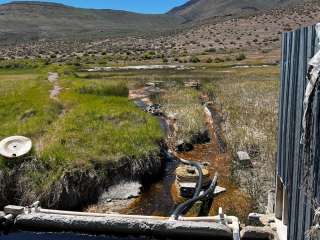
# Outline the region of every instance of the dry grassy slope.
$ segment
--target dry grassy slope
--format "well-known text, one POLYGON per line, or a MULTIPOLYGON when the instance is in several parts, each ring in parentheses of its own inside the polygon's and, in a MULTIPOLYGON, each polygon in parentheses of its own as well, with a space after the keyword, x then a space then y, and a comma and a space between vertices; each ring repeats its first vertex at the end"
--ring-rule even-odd
MULTIPOLYGON (((93 54, 100 57, 101 52, 114 53, 125 53, 129 51, 133 57, 138 58, 142 56, 148 51, 155 51, 159 56, 163 55, 170 58, 187 54, 200 54, 205 51, 214 52, 225 52, 225 50, 245 51, 250 50, 279 49, 280 45, 281 33, 287 31, 301 27, 311 25, 319 21, 320 1, 311 3, 307 3, 293 7, 283 8, 261 11, 249 16, 217 21, 208 20, 205 24, 199 24, 194 27, 187 26, 183 23, 184 30, 171 35, 163 35, 160 37, 133 37, 128 35, 115 39, 104 35, 112 30, 101 33, 99 41, 93 37, 95 29, 85 25, 78 28, 73 28, 79 31, 73 35, 84 33, 91 40, 77 41, 71 41, 67 40, 59 41, 33 41, 32 43, 24 41, 22 44, 1 47, 1 45, 8 42, 2 37, 8 33, 1 33, 4 29, 8 32, 18 28, 18 25, 11 28, 1 22, 5 17, 1 15, 1 10, 4 6, 0 7, 0 53, 2 57, 8 58, 38 56, 47 56, 53 53, 61 56, 65 55, 65 58, 75 53, 84 53, 93 54)), ((60 35, 67 32, 61 29, 67 28, 67 25, 51 23, 51 27, 58 28, 54 32, 60 35)), ((20 39, 25 35, 29 35, 21 30, 23 32, 17 32, 10 39, 20 39)), ((39 36, 30 29, 38 28, 32 24, 31 28, 28 27, 22 28, 31 31, 33 36, 39 36)), ((44 29, 39 35, 53 31, 44 29)), ((65 11, 76 11, 77 9, 69 9, 65 11)), ((20 20, 13 20, 17 22, 20 20)))
POLYGON ((31 40, 44 39, 74 39, 78 38, 85 39, 90 39, 97 37, 115 35, 123 35, 161 31, 174 27, 183 21, 181 17, 163 14, 153 15, 132 13, 123 11, 107 10, 80 9, 58 4, 52 4, 37 2, 12 2, 12 3, 0 5, 0 41, 10 42, 31 40))
POLYGON ((217 16, 222 16, 222 20, 228 18, 229 13, 233 16, 242 16, 245 14, 295 3, 299 0, 195 0, 191 0, 185 5, 175 8, 167 14, 159 14, 155 15, 145 14, 139 14, 125 11, 85 9, 75 8, 59 4, 52 3, 17 1, 6 4, 0 5, 0 43, 7 43, 24 42, 32 40, 46 39, 81 40, 93 40, 99 38, 114 36, 124 36, 140 34, 148 34, 159 33, 177 28, 186 28, 190 24, 182 24, 190 21, 195 22, 206 19, 211 19, 217 16))
POLYGON ((306 3, 306 4, 291 8, 281 8, 267 11, 251 16, 222 21, 217 23, 207 23, 184 31, 175 35, 162 37, 155 39, 139 39, 133 40, 129 38, 113 42, 92 44, 91 49, 97 51, 104 49, 116 49, 129 50, 138 54, 143 53, 149 50, 160 52, 169 57, 181 56, 185 51, 189 54, 200 54, 204 52, 216 53, 225 53, 229 51, 245 51, 267 50, 280 49, 281 36, 282 32, 292 30, 304 26, 309 26, 319 21, 320 3, 316 4, 306 3))
POLYGON ((319 22, 320 1, 317 3, 305 3, 305 4, 290 8, 279 8, 257 13, 257 14, 251 16, 227 20, 216 23, 208 23, 186 31, 182 34, 173 37, 167 42, 175 42, 175 49, 187 49, 188 51, 197 53, 211 49, 212 50, 218 50, 222 49, 229 50, 242 50, 271 49, 280 48, 281 32, 288 31, 304 26, 308 26, 313 24, 319 22))
POLYGON ((169 13, 176 16, 180 16, 184 17, 187 21, 191 21, 196 22, 202 20, 213 18, 219 16, 226 16, 230 15, 237 16, 242 16, 246 14, 250 14, 255 13, 261 10, 266 10, 279 7, 288 6, 303 2, 303 0, 254 0, 191 0, 185 4, 176 8, 172 9, 169 13))

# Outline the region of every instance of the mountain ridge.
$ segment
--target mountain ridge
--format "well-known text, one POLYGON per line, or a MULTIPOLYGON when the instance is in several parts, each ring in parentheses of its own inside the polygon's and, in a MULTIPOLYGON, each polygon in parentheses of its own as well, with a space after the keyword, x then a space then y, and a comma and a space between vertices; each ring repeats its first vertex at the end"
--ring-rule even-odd
POLYGON ((16 1, 0 5, 0 42, 20 42, 32 40, 47 39, 70 39, 74 40, 81 39, 91 39, 115 36, 140 35, 151 34, 159 32, 164 32, 176 27, 184 21, 182 17, 165 14, 142 14, 118 10, 104 9, 85 9, 72 7, 61 4, 37 2, 16 1))
POLYGON ((107 38, 112 37, 135 36, 146 36, 165 35, 165 33, 173 33, 177 30, 184 30, 207 21, 223 21, 229 19, 257 13, 267 9, 296 4, 302 2, 297 0, 191 0, 186 3, 171 10, 167 13, 163 14, 143 14, 121 10, 103 9, 91 9, 79 8, 57 3, 52 3, 37 1, 14 1, 0 5, 0 44, 11 44, 42 40, 90 40, 107 38))
POLYGON ((167 13, 169 14, 182 17, 189 22, 197 22, 212 18, 233 15, 231 16, 237 17, 255 13, 260 11, 274 9, 274 8, 292 6, 304 2, 304 0, 267 0, 269 1, 261 0, 202 0, 191 0, 186 3, 180 6, 174 8, 167 13))

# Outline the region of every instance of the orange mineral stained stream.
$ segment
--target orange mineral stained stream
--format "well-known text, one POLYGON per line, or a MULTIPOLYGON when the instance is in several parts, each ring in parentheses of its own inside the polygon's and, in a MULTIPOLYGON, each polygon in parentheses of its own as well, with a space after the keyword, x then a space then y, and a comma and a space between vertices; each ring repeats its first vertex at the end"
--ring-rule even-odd
MULTIPOLYGON (((214 203, 210 211, 210 215, 217 215, 219 207, 222 207, 224 211, 227 215, 233 215, 238 217, 243 220, 245 220, 249 214, 251 205, 249 197, 245 194, 239 190, 239 189, 236 185, 232 183, 231 178, 231 158, 230 154, 224 151, 220 144, 221 144, 219 139, 222 136, 218 136, 218 130, 220 130, 220 127, 215 119, 209 119, 208 117, 207 123, 210 133, 211 137, 211 141, 207 144, 203 144, 195 145, 193 151, 180 153, 177 156, 189 160, 199 161, 200 162, 207 162, 211 165, 209 167, 211 174, 218 173, 218 185, 227 189, 227 191, 218 196, 214 198, 214 203)), ((216 113, 214 109, 211 107, 211 112, 216 113)), ((213 117, 217 114, 213 114, 213 117)))
MULTIPOLYGON (((227 215, 233 215, 239 217, 242 221, 247 218, 251 206, 249 197, 239 190, 237 186, 231 182, 230 176, 231 174, 231 160, 230 155, 223 150, 219 142, 220 142, 218 134, 220 127, 218 121, 208 116, 207 122, 211 137, 211 141, 206 144, 201 144, 195 145, 193 150, 188 152, 178 153, 177 156, 188 160, 198 161, 203 163, 207 162, 210 163, 209 169, 212 174, 218 172, 219 176, 218 181, 218 185, 227 189, 227 191, 216 197, 215 197, 213 206, 210 211, 210 215, 217 215, 219 207, 222 207, 227 215)), ((132 204, 128 208, 123 210, 121 213, 150 215, 169 216, 172 212, 175 206, 173 198, 176 194, 173 185, 175 178, 175 169, 179 163, 175 161, 169 161, 167 164, 164 175, 160 181, 150 186, 144 190, 142 195, 132 204)), ((211 113, 216 113, 212 107, 211 109, 211 113)))

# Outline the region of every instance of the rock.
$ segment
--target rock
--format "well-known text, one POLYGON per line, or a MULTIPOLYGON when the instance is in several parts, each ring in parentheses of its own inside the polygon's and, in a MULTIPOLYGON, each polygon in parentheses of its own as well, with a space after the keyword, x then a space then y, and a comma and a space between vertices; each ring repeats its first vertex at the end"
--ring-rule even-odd
POLYGON ((139 182, 123 182, 116 185, 114 185, 108 188, 108 191, 104 192, 99 198, 99 203, 104 203, 109 201, 110 202, 109 200, 124 200, 138 197, 140 195, 142 186, 139 182))
POLYGON ((275 215, 273 214, 263 214, 265 215, 261 215, 260 219, 261 223, 265 226, 271 226, 273 222, 274 224, 275 222, 275 215))
POLYGON ((187 143, 183 141, 179 141, 177 145, 176 146, 176 150, 179 152, 189 151, 193 150, 193 145, 191 143, 187 143))
POLYGON ((252 166, 251 159, 248 153, 244 151, 238 151, 237 154, 239 162, 242 165, 240 166, 246 167, 250 167, 252 166))
POLYGON ((247 226, 241 230, 241 239, 274 239, 275 235, 275 232, 269 227, 259 227, 247 226))
POLYGON ((87 209, 85 210, 88 212, 97 213, 121 214, 120 213, 125 209, 126 209, 133 204, 134 204, 135 200, 134 198, 130 198, 132 199, 120 200, 116 200, 106 199, 108 200, 106 201, 111 200, 110 202, 99 203, 91 206, 87 209))
POLYGON ((4 211, 6 215, 11 214, 14 216, 17 216, 24 213, 24 207, 20 206, 9 205, 5 207, 4 210, 4 211))
MULTIPOLYGON (((178 191, 182 197, 187 198, 192 198, 194 194, 196 186, 196 183, 184 182, 180 182, 182 183, 177 183, 178 191)), ((220 187, 221 186, 216 186, 214 193, 214 196, 216 196, 226 191, 226 188, 220 187)), ((206 189, 208 188, 203 188, 206 189)))
POLYGON ((208 130, 209 129, 206 129, 199 132, 200 133, 194 134, 191 138, 191 140, 190 138, 192 144, 201 144, 209 142, 211 140, 210 138, 210 134, 208 130))
POLYGON ((262 226, 262 224, 260 220, 260 219, 262 215, 258 213, 250 213, 248 217, 248 219, 251 225, 258 226, 262 226))
POLYGON ((238 150, 237 155, 240 161, 243 161, 250 160, 250 157, 248 153, 244 151, 239 151, 238 150))
POLYGON ((176 150, 180 152, 193 150, 193 145, 196 144, 201 144, 210 142, 210 134, 207 128, 204 130, 197 132, 199 133, 193 134, 190 138, 190 140, 183 141, 183 140, 178 141, 176 146, 176 150))

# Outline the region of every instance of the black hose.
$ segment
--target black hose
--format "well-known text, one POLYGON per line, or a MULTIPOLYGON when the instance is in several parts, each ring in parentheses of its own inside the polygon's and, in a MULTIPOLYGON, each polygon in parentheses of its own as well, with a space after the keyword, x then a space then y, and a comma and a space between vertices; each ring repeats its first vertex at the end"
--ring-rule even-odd
MULTIPOLYGON (((198 178, 195 191, 192 199, 198 198, 201 192, 202 187, 203 183, 203 178, 202 165, 198 162, 182 159, 178 159, 183 163, 195 167, 199 177, 198 178)), ((172 219, 173 217, 176 221, 178 219, 179 215, 187 209, 187 207, 183 206, 184 204, 185 203, 181 204, 174 210, 174 211, 171 216, 172 219)))
POLYGON ((179 205, 175 210, 171 216, 174 220, 178 220, 179 216, 192 207, 195 202, 205 199, 208 196, 214 193, 217 183, 218 174, 216 173, 214 178, 211 183, 208 189, 200 196, 193 197, 193 198, 179 205))
POLYGON ((195 194, 194 192, 193 198, 199 196, 200 193, 202 188, 203 182, 203 178, 202 165, 198 162, 187 160, 180 158, 176 157, 176 156, 169 153, 170 152, 165 151, 165 155, 167 155, 167 157, 173 159, 177 159, 184 164, 193 166, 194 167, 195 167, 199 177, 197 182, 196 187, 195 194))
POLYGON ((194 192, 193 198, 199 196, 199 195, 201 192, 202 187, 203 183, 203 178, 202 165, 198 162, 183 159, 179 159, 181 162, 187 165, 190 165, 196 168, 197 172, 199 176, 198 180, 197 181, 195 193, 194 192))
POLYGON ((194 193, 193 198, 186 202, 179 205, 174 211, 170 217, 176 220, 177 220, 181 214, 183 212, 187 210, 192 207, 193 203, 192 202, 191 207, 188 202, 193 199, 197 199, 199 196, 200 195, 203 183, 203 176, 202 167, 201 163, 176 157, 176 156, 169 153, 170 152, 165 151, 165 156, 166 154, 168 158, 175 159, 173 158, 177 159, 184 164, 193 166, 194 167, 195 167, 199 177, 196 185, 196 189, 194 193), (187 203, 188 203, 187 206, 183 206, 187 203))

